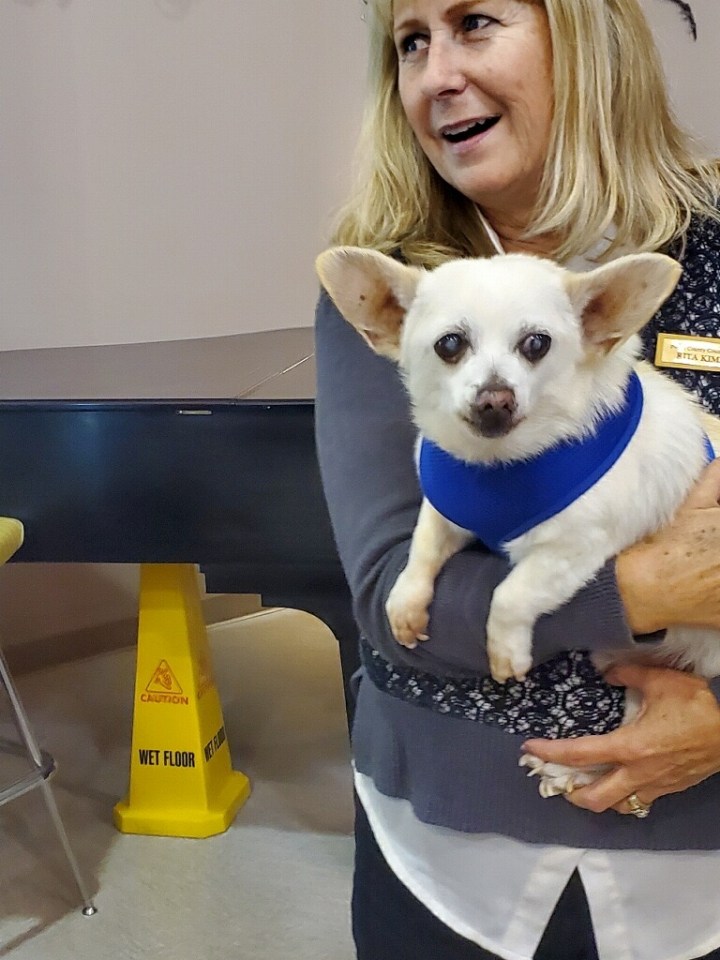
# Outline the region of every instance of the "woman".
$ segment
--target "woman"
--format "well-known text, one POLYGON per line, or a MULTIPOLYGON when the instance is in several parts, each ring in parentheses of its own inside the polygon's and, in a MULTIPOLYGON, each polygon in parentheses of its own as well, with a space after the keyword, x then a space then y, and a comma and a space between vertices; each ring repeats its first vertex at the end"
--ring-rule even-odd
MULTIPOLYGON (((413 463, 413 432, 402 387, 391 364, 373 355, 323 294, 317 312, 317 436, 325 489, 361 632, 362 662, 353 740, 358 802, 353 925, 359 960, 467 960, 484 957, 673 960, 720 955, 720 816, 720 686, 669 669, 624 667, 598 678, 585 652, 651 643, 671 623, 720 626, 720 463, 712 464, 672 527, 615 559, 565 607, 538 623, 534 667, 526 682, 499 686, 489 680, 483 630, 492 591, 508 572, 506 562, 477 546, 451 559, 438 579, 427 642, 410 651, 394 643, 383 605, 406 557, 420 499, 413 463), (543 800, 516 767, 522 749, 562 763, 608 762, 613 772, 567 797, 543 800), (616 731, 625 685, 641 689, 645 708, 635 724, 616 731)), ((667 249, 684 263, 679 288, 649 326, 645 347, 651 357, 659 330, 714 336, 720 315, 720 177, 715 165, 698 156, 670 115, 651 34, 635 0, 372 0, 369 9, 371 91, 359 154, 365 165, 333 241, 369 246, 430 267, 447 258, 526 250, 580 269, 628 250, 667 249)), ((672 371, 719 413, 718 374, 672 371)))

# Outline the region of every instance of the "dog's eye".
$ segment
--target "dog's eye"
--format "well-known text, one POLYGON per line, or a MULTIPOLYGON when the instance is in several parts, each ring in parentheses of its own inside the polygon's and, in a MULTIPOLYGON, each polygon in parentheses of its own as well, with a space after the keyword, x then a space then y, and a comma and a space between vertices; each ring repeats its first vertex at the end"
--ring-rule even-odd
POLYGON ((547 354, 552 342, 550 335, 539 333, 533 333, 528 335, 518 344, 518 348, 523 357, 533 364, 543 358, 547 354))
POLYGON ((466 351, 469 345, 467 338, 459 333, 452 333, 443 336, 434 344, 434 349, 439 358, 448 363, 454 363, 460 360, 466 351))

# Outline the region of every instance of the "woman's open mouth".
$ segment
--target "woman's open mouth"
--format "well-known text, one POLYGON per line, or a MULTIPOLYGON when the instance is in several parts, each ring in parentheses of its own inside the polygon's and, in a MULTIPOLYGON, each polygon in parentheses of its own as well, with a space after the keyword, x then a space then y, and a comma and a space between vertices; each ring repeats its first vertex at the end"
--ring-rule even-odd
POLYGON ((472 120, 465 123, 449 126, 441 131, 442 137, 451 144, 457 144, 464 143, 478 136, 486 133, 496 125, 500 119, 500 115, 496 115, 480 120, 472 120))

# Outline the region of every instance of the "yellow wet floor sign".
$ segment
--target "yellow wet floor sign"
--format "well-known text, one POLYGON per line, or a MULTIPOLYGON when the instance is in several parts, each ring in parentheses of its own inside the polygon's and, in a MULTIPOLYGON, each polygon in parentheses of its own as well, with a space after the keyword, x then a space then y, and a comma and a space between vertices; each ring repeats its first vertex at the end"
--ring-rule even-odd
POLYGON ((205 838, 226 830, 251 791, 246 775, 233 771, 219 697, 214 680, 195 567, 189 564, 142 564, 141 571, 138 641, 129 789, 127 798, 114 807, 114 822, 120 831, 128 833, 205 838))

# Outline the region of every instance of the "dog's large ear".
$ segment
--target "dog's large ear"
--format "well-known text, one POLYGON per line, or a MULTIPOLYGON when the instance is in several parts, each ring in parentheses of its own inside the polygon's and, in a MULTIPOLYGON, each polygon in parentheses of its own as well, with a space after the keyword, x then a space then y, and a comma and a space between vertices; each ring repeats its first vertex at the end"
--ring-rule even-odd
POLYGON ((316 261, 316 269, 322 283, 342 314, 361 334, 375 351, 394 360, 398 359, 401 329, 407 311, 415 297, 418 282, 423 274, 422 270, 402 264, 392 258, 373 250, 356 247, 333 247, 319 255, 316 261))
POLYGON ((675 287, 682 271, 680 265, 670 257, 654 253, 642 253, 621 257, 588 273, 580 274, 568 273, 564 279, 566 289, 571 301, 582 321, 586 342, 602 353, 607 353, 644 327, 675 287))

